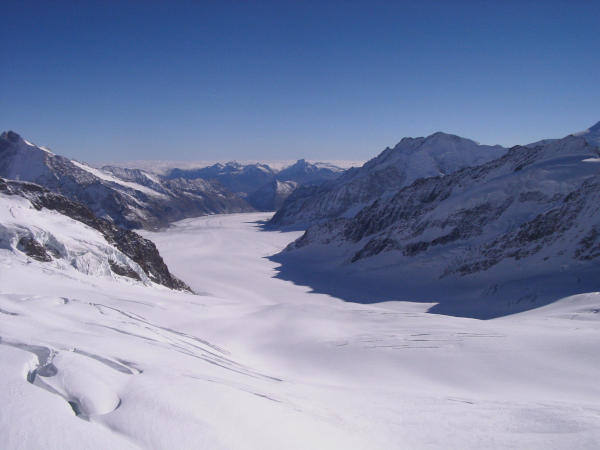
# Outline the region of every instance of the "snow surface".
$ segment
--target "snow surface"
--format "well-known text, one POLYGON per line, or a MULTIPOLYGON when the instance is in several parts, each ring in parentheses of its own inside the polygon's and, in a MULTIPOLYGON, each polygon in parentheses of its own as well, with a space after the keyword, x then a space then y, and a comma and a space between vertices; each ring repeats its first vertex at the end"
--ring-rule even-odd
POLYGON ((50 448, 255 449, 528 448, 598 448, 600 444, 600 295, 595 293, 573 296, 534 311, 486 321, 425 313, 431 304, 398 301, 367 305, 348 303, 277 278, 277 264, 264 257, 277 253, 301 233, 263 231, 259 223, 270 216, 256 213, 186 219, 162 233, 143 233, 155 241, 171 270, 201 294, 194 295, 88 275, 18 258, 10 251, 0 248, 0 374, 2 378, 0 425, 3 448, 50 448))
POLYGON ((40 149, 44 151, 49 154, 54 155, 54 153, 50 150, 47 148, 43 146, 38 146, 27 140, 23 139, 23 140, 27 145, 31 147, 35 147, 40 149))
MULTIPOLYGON (((113 176, 109 173, 105 171, 92 167, 74 160, 70 161, 78 167, 86 171, 103 180, 123 186, 134 190, 139 191, 151 196, 163 198, 169 198, 164 194, 156 191, 152 189, 137 183, 129 182, 125 181, 113 176)), ((152 180, 149 176, 148 178, 152 180)))

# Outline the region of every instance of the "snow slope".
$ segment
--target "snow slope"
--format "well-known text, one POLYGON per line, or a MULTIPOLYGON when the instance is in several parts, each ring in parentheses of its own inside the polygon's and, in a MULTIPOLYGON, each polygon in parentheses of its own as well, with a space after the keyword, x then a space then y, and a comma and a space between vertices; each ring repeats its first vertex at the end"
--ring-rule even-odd
POLYGON ((67 271, 76 270, 95 277, 119 278, 110 268, 109 261, 131 269, 145 283, 150 284, 150 280, 144 271, 132 260, 106 241, 105 237, 96 230, 55 211, 43 210, 37 211, 27 199, 15 195, 10 197, 0 193, 0 248, 13 253, 15 258, 23 262, 29 261, 38 266, 42 271, 49 265, 55 269, 67 271), (32 239, 53 255, 49 261, 32 262, 18 245, 22 238, 32 239))
POLYGON ((187 286, 171 274, 153 243, 134 232, 120 228, 108 221, 97 217, 87 208, 60 195, 51 192, 36 184, 0 179, 0 247, 26 263, 40 264, 40 270, 51 268, 66 271, 74 270, 97 277, 134 280, 149 285, 157 283, 170 288, 190 290, 187 286))
POLYGON ((321 186, 311 186, 298 190, 289 197, 271 221, 272 226, 304 226, 330 218, 341 217, 351 217, 363 207, 378 199, 384 199, 420 178, 447 175, 465 167, 478 165, 500 157, 507 151, 504 147, 481 145, 471 140, 454 135, 439 132, 427 137, 404 138, 393 148, 388 148, 359 168, 352 168, 339 177, 321 186))
MULTIPOLYGON (((72 163, 76 166, 90 173, 100 179, 118 185, 137 191, 142 192, 148 195, 161 198, 168 198, 165 194, 147 187, 140 184, 125 181, 116 177, 112 176, 109 172, 95 168, 83 163, 73 160, 72 163)), ((151 180, 150 177, 147 178, 151 180)))
POLYGON ((179 222, 165 232, 144 234, 154 240, 169 266, 202 296, 117 281, 30 264, 0 248, 0 372, 2 379, 0 425, 4 448, 39 448, 266 449, 515 448, 544 449, 597 448, 600 444, 600 353, 600 295, 593 293, 567 298, 545 308, 487 321, 425 313, 431 304, 402 301, 365 305, 348 303, 277 278, 278 266, 265 257, 278 252, 301 234, 262 230, 261 222, 270 219, 266 213, 194 218, 179 222))
MULTIPOLYGON (((313 287, 328 290, 328 277, 335 276, 349 280, 360 290, 360 284, 377 286, 382 291, 399 292, 411 299, 446 298, 446 302, 435 311, 488 317, 536 307, 563 296, 599 289, 597 263, 600 252, 600 174, 597 162, 600 148, 589 144, 583 137, 570 135, 562 139, 549 141, 533 147, 514 147, 503 157, 479 166, 465 168, 448 175, 417 180, 387 198, 380 198, 350 218, 337 218, 314 225, 279 258, 292 281, 306 278, 298 275, 313 275, 313 287), (293 273, 300 265, 305 267, 305 274, 293 273)), ((366 297, 370 289, 361 289, 366 297)))

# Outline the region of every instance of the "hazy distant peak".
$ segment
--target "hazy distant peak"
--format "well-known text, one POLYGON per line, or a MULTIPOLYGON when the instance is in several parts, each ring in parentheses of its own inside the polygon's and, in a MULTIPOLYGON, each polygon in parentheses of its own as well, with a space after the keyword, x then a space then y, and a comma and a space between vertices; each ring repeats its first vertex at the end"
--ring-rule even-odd
POLYGON ((594 132, 600 132, 600 121, 588 129, 591 131, 594 132))
POLYGON ((7 130, 9 131, 4 131, 0 136, 1 139, 10 141, 11 142, 16 142, 20 140, 22 140, 21 136, 17 133, 11 130, 7 130))
POLYGON ((596 124, 589 128, 583 131, 573 134, 576 136, 584 138, 588 143, 596 145, 600 145, 600 122, 597 122, 596 124))

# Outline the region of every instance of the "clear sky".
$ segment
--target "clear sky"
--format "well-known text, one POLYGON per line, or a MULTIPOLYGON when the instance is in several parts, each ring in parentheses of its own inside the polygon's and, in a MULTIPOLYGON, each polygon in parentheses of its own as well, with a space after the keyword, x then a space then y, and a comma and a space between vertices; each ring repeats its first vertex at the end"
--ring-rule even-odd
POLYGON ((14 129, 26 138, 62 154, 92 162, 142 159, 197 160, 234 159, 367 159, 406 136, 424 136, 439 130, 469 137, 483 143, 513 145, 582 130, 600 120, 600 1, 364 1, 193 1, 105 1, 93 3, 84 1, 2 2, 0 33, 0 129, 14 129))

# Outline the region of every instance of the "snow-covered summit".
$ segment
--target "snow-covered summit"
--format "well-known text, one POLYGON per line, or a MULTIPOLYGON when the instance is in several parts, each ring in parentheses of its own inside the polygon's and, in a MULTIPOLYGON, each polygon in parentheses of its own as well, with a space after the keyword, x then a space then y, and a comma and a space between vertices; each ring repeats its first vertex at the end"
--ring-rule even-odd
POLYGON ((462 168, 481 164, 501 156, 507 151, 504 147, 480 145, 474 141, 449 134, 439 132, 427 137, 404 138, 393 148, 386 148, 383 152, 360 167, 351 169, 330 183, 326 183, 319 188, 308 188, 300 189, 289 198, 270 222, 276 226, 306 224, 336 216, 352 216, 362 207, 379 197, 384 196, 412 183, 415 179, 448 174, 462 168))
POLYGON ((570 136, 534 146, 516 146, 500 158, 478 166, 464 168, 451 174, 419 179, 386 198, 379 198, 352 217, 335 219, 311 226, 289 249, 302 254, 318 254, 324 270, 342 271, 360 277, 369 275, 371 284, 376 280, 399 292, 429 298, 452 297, 479 302, 488 315, 538 306, 552 297, 599 289, 596 266, 600 253, 600 170, 596 162, 600 154, 600 147, 592 145, 582 136, 570 136))
POLYGON ((304 159, 299 159, 293 164, 285 168, 278 172, 276 178, 281 181, 293 181, 299 184, 320 184, 326 181, 332 180, 338 177, 344 170, 331 164, 323 163, 311 163, 304 159))
POLYGON ((594 125, 586 130, 585 130, 574 135, 582 137, 591 144, 600 145, 600 121, 594 125))
POLYGON ((176 168, 169 171, 165 177, 170 178, 181 178, 189 180, 201 179, 211 181, 216 181, 228 189, 244 198, 256 209, 270 211, 277 208, 286 197, 299 185, 317 185, 337 178, 344 170, 331 164, 323 163, 311 163, 304 159, 300 159, 294 163, 280 170, 263 163, 253 163, 245 164, 235 161, 224 163, 217 163, 207 167, 191 169, 182 169, 176 168))
POLYGON ((49 159, 56 155, 23 139, 20 135, 13 131, 5 131, 0 136, 0 175, 12 179, 17 179, 21 178, 25 180, 42 177, 46 177, 50 175, 49 170, 47 166, 49 159))
POLYGON ((506 149, 498 145, 494 146, 481 145, 472 140, 441 132, 437 132, 427 137, 404 138, 393 148, 388 148, 377 157, 367 162, 363 167, 369 171, 380 171, 392 166, 402 169, 405 174, 405 184, 411 183, 414 179, 447 174, 463 167, 478 165, 501 156, 505 153, 506 149))

